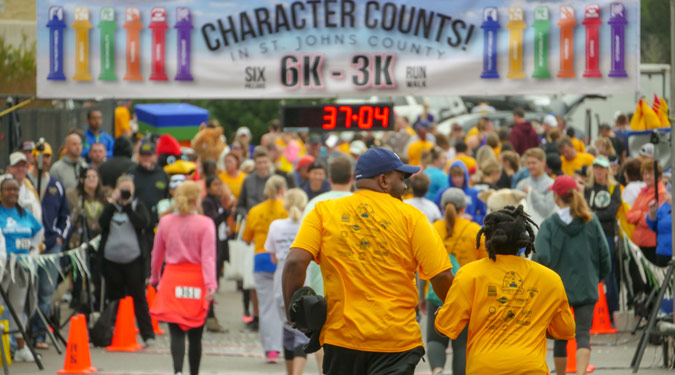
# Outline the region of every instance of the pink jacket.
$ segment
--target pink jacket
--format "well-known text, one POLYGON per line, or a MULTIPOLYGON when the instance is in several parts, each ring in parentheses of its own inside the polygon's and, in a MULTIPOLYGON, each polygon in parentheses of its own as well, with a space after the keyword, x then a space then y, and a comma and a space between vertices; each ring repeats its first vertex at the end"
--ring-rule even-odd
POLYGON ((207 290, 217 288, 216 273, 216 244, 215 225, 212 219, 206 216, 197 214, 187 215, 169 214, 161 219, 156 233, 152 252, 150 284, 154 285, 158 284, 163 263, 172 264, 186 263, 201 264, 203 277, 207 290))
MULTIPOLYGON (((656 233, 649 228, 646 223, 646 217, 649 211, 648 206, 651 201, 655 199, 655 192, 654 187, 644 187, 638 195, 631 208, 626 214, 626 218, 629 223, 636 225, 633 235, 632 241, 637 245, 643 247, 654 247, 657 245, 656 238, 656 233)), ((664 202, 666 191, 664 186, 660 181, 658 185, 659 203, 664 202)))

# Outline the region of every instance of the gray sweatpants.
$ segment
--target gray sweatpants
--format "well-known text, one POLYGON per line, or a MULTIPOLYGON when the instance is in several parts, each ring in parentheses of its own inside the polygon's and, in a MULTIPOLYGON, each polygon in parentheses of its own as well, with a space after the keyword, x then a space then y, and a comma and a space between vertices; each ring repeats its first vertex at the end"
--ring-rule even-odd
MULTIPOLYGON (((6 293, 9 301, 7 301, 13 308, 21 320, 21 323, 25 330, 27 320, 25 310, 27 301, 28 289, 28 277, 30 277, 27 271, 21 265, 17 264, 15 267, 14 281, 11 281, 10 270, 6 269, 2 279, 1 286, 6 293)), ((17 330, 16 322, 6 307, 3 313, 3 318, 7 317, 10 325, 9 330, 13 331, 17 330)), ((20 338, 22 336, 17 333, 16 337, 20 338)))
POLYGON ((279 316, 278 309, 275 297, 274 284, 274 272, 254 272, 254 279, 258 299, 259 313, 259 330, 261 337, 261 341, 265 352, 274 351, 281 353, 283 332, 283 323, 279 316))

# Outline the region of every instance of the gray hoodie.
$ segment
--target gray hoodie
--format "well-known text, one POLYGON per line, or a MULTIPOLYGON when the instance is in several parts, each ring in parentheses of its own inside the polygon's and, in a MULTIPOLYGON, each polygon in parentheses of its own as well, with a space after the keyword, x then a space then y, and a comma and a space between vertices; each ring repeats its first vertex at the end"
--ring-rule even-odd
POLYGON ((78 161, 74 161, 67 156, 69 155, 64 155, 62 158, 54 163, 49 171, 51 175, 59 180, 66 191, 77 186, 80 172, 80 168, 86 168, 87 164, 80 158, 78 161))
POLYGON ((552 178, 545 174, 543 174, 536 178, 529 176, 518 182, 516 189, 524 191, 524 186, 527 185, 533 187, 528 197, 528 201, 532 203, 533 208, 542 219, 546 219, 555 212, 558 208, 553 198, 553 192, 548 190, 548 189, 554 182, 552 178))

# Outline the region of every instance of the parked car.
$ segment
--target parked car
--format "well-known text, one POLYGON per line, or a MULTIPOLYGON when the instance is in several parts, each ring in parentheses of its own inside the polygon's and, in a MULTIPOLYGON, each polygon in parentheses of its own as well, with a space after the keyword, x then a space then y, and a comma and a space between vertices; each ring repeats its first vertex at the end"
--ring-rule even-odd
MULTIPOLYGON (((509 111, 498 111, 493 113, 485 114, 473 113, 475 114, 466 114, 450 118, 438 124, 437 131, 440 133, 449 136, 452 124, 459 123, 466 133, 467 132, 478 124, 480 118, 487 117, 491 120, 496 129, 503 128, 511 128, 513 125, 513 114, 509 111)), ((526 120, 532 122, 532 121, 541 122, 546 114, 547 113, 533 112, 526 112, 525 115, 526 120)))

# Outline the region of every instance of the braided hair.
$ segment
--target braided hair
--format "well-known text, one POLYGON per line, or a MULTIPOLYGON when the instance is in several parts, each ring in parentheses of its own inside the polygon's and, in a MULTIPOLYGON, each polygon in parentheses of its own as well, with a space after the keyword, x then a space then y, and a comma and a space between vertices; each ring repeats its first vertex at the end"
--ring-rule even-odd
POLYGON ((534 245, 535 237, 533 226, 539 228, 523 210, 523 206, 519 205, 516 209, 512 206, 507 206, 500 210, 491 213, 486 216, 484 220, 484 225, 478 233, 476 240, 476 248, 480 246, 481 237, 484 233, 486 239, 485 243, 490 259, 496 262, 496 254, 511 255, 515 255, 519 249, 526 248, 525 254, 526 256, 535 251, 534 245))

